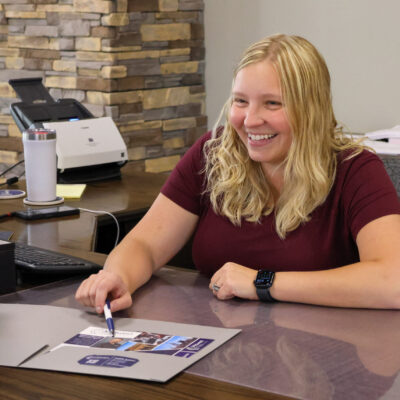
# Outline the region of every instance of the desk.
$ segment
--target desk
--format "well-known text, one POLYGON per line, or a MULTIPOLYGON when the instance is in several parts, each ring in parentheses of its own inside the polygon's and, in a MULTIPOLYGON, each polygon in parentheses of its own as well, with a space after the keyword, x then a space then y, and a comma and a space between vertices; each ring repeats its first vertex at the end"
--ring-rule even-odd
MULTIPOLYGON (((208 279, 195 272, 177 268, 165 267, 154 276, 149 283, 137 291, 133 297, 133 305, 130 309, 115 313, 115 317, 145 318, 177 322, 241 328, 243 332, 165 384, 159 384, 61 373, 0 368, 0 398, 26 399, 45 394, 52 399, 91 398, 112 400, 125 398, 146 399, 268 399, 289 398, 312 399, 360 399, 364 400, 397 399, 400 395, 399 367, 400 363, 400 312, 389 311, 341 309, 282 303, 269 304, 240 300, 218 301, 207 288, 208 279)), ((72 296, 80 282, 76 279, 70 279, 0 297, 1 302, 40 304, 80 308, 72 296)))
MULTIPOLYGON (((224 302, 216 300, 208 288, 208 279, 193 271, 176 268, 165 267, 133 295, 133 307, 115 314, 115 318, 122 317, 144 318, 243 329, 240 334, 165 384, 12 368, 0 367, 0 399, 50 398, 55 399, 164 399, 319 399, 337 399, 390 400, 400 398, 400 312, 388 311, 342 309, 283 303, 270 304, 234 299, 224 302)), ((95 243, 96 219, 92 214, 82 214, 79 218, 71 217, 44 222, 27 223, 18 219, 0 222, 0 230, 14 230, 16 240, 28 240, 34 244, 83 256, 94 261, 103 262, 106 255, 91 252, 95 243), (47 233, 47 228, 57 237, 55 241, 47 233)), ((66 203, 82 207, 128 213, 133 210, 148 207, 166 176, 149 176, 127 170, 120 182, 90 185, 80 201, 66 203), (135 194, 127 195, 124 191, 133 189, 135 194), (118 197, 112 196, 119 192, 125 206, 118 197), (107 184, 114 188, 111 194, 107 188, 107 184)), ((0 302, 39 304, 80 308, 74 299, 74 293, 82 277, 74 277, 0 297, 0 302)), ((16 206, 14 201, 7 206, 16 206)))
MULTIPOLYGON (((81 212, 80 216, 75 216, 35 221, 26 221, 15 218, 13 219, 0 221, 0 230, 15 232, 11 240, 24 242, 28 244, 73 255, 83 257, 89 251, 107 254, 112 250, 117 232, 114 220, 108 215, 97 215, 86 212, 81 212)), ((136 171, 134 166, 128 163, 122 170, 122 179, 88 184, 80 199, 66 199, 65 204, 70 206, 111 212, 118 219, 120 227, 120 239, 124 237, 146 212, 158 194, 168 175, 147 173, 136 171)), ((7 200, 0 200, 0 214, 23 209, 29 207, 24 205, 23 198, 7 200)), ((192 265, 191 258, 191 249, 189 244, 171 261, 173 265, 184 266, 188 267, 192 265)), ((23 181, 12 187, 25 190, 25 182, 23 181)))
MULTIPOLYGON (((128 163, 122 170, 122 176, 121 180, 108 181, 88 184, 81 199, 68 199, 64 203, 71 206, 95 210, 101 210, 111 212, 124 222, 131 215, 133 219, 138 212, 147 209, 154 200, 166 178, 167 174, 154 174, 135 171, 134 166, 128 163)), ((0 221, 0 230, 9 230, 14 232, 13 240, 24 242, 57 251, 61 247, 82 251, 94 251, 96 247, 98 223, 111 217, 96 217, 93 213, 81 212, 80 216, 75 216, 27 222, 16 218, 14 219, 0 221)), ((19 210, 26 208, 22 198, 7 200, 0 200, 0 213, 19 210)), ((23 181, 16 186, 25 190, 25 182, 23 181)))

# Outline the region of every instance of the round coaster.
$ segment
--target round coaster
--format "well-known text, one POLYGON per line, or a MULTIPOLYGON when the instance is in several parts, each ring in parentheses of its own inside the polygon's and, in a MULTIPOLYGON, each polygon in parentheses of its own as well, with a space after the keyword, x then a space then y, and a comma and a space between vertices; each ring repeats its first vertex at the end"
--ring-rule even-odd
POLYGON ((57 198, 51 201, 31 201, 27 198, 26 198, 23 200, 24 204, 36 206, 51 205, 59 204, 64 202, 64 198, 62 197, 55 197, 57 198))
POLYGON ((19 198, 25 196, 26 192, 22 190, 10 189, 3 189, 1 190, 0 191, 0 199, 8 199, 19 198))

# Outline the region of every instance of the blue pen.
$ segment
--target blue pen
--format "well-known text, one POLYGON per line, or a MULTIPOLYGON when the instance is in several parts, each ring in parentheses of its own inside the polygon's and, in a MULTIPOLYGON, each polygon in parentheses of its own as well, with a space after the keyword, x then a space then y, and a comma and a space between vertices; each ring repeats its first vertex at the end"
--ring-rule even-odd
POLYGON ((109 300, 106 300, 106 302, 104 306, 104 313, 106 320, 108 329, 114 338, 115 334, 115 331, 114 324, 112 316, 110 309, 110 304, 109 300))

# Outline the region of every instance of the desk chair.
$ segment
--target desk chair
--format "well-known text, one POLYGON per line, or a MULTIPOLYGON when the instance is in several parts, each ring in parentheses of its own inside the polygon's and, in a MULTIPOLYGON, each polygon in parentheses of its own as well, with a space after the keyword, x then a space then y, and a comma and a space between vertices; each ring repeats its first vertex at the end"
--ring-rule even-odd
POLYGON ((378 155, 382 160, 389 175, 396 189, 399 196, 400 198, 400 155, 390 155, 378 154, 378 155))

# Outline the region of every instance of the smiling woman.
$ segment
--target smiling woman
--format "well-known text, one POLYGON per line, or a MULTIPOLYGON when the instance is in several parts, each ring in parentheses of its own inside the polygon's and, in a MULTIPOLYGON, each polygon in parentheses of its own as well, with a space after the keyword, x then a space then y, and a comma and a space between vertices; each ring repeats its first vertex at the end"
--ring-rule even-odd
MULTIPOLYGON (((332 186, 336 174, 337 152, 351 150, 353 155, 361 152, 363 148, 344 136, 336 121, 331 104, 330 76, 324 60, 315 47, 306 40, 297 36, 276 35, 259 41, 247 49, 235 71, 231 97, 223 108, 228 120, 219 138, 214 128, 215 143, 211 140, 206 145, 209 149, 207 161, 208 185, 213 206, 229 217, 233 223, 239 223, 242 217, 249 221, 258 221, 262 215, 267 215, 274 211, 276 216, 276 230, 282 239, 301 224, 307 222, 312 211, 324 202, 332 186), (249 176, 245 181, 239 177, 229 177, 229 182, 234 181, 238 186, 237 190, 227 190, 220 175, 220 164, 216 160, 226 159, 226 165, 238 164, 238 174, 249 176), (219 198, 227 198, 232 195, 236 200, 220 202, 219 198), (224 152, 227 147, 233 151, 224 152)), ((232 175, 236 169, 229 169, 232 175)))
POLYGON ((340 307, 400 308, 400 202, 380 158, 361 145, 345 137, 336 122, 331 103, 329 72, 321 55, 307 40, 296 36, 276 35, 261 40, 247 49, 234 74, 232 93, 221 114, 226 120, 201 138, 189 149, 171 174, 150 210, 108 257, 104 271, 84 281, 75 295, 78 300, 101 311, 107 296, 111 298, 112 311, 131 306, 131 293, 144 284, 193 236, 193 260, 198 270, 211 277, 210 285, 213 295, 222 300, 238 297, 255 300, 299 302, 340 307))

